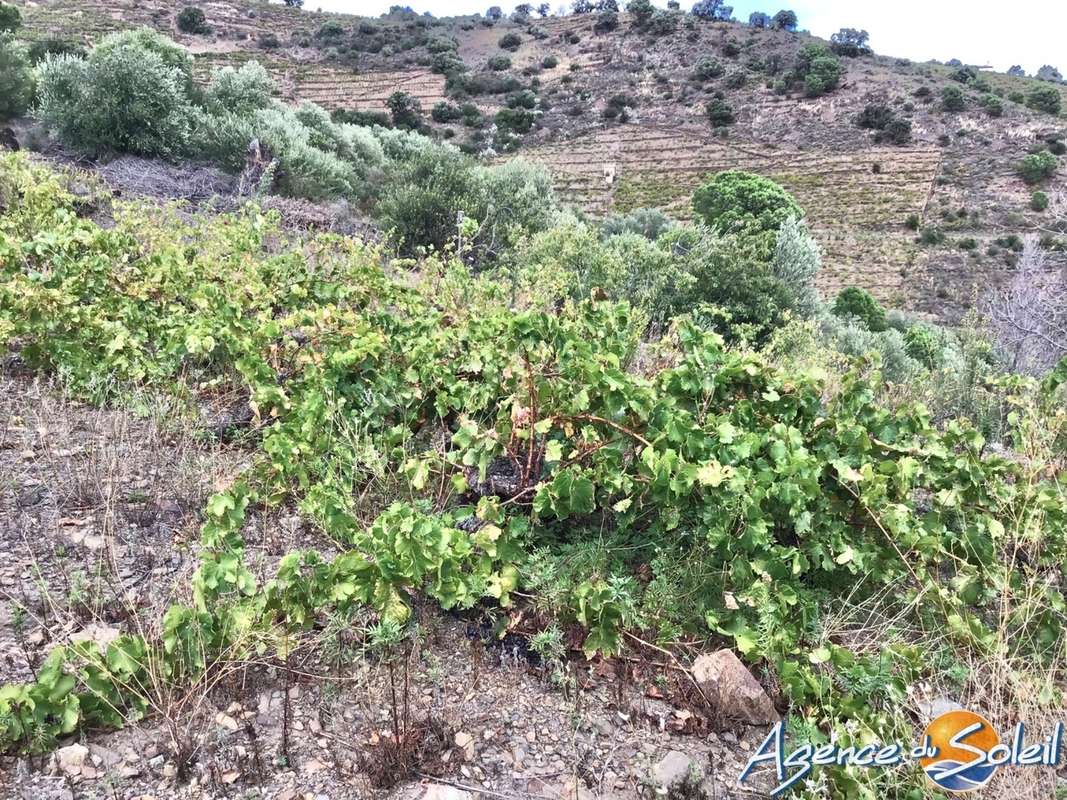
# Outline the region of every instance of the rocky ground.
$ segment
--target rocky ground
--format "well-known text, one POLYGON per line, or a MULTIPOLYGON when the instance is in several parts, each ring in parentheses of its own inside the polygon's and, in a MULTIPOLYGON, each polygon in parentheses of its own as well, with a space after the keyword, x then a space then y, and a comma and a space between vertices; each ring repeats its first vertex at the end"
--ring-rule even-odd
MULTIPOLYGON (((294 643, 288 659, 219 664, 209 681, 193 687, 156 687, 150 716, 119 731, 89 731, 60 742, 51 754, 0 758, 0 796, 16 798, 315 798, 546 798, 731 797, 742 766, 767 729, 726 719, 760 719, 774 708, 749 674, 738 674, 730 715, 709 714, 701 696, 716 676, 683 670, 654 650, 609 662, 587 662, 579 655, 555 665, 543 664, 520 637, 484 638, 476 616, 452 616, 430 607, 418 609, 417 635, 386 650, 366 647, 364 618, 327 619, 309 636, 294 643)), ((237 475, 248 455, 241 443, 212 437, 157 399, 133 397, 106 411, 63 399, 54 388, 10 369, 0 377, 0 618, 0 682, 27 681, 53 644, 88 637, 104 643, 123 630, 156 631, 165 605, 183 597, 194 569, 200 510, 208 494, 237 475)), ((248 535, 250 561, 263 576, 295 542, 329 548, 294 512, 253 520, 248 535)), ((708 664, 711 673, 741 666, 728 659, 708 664)))

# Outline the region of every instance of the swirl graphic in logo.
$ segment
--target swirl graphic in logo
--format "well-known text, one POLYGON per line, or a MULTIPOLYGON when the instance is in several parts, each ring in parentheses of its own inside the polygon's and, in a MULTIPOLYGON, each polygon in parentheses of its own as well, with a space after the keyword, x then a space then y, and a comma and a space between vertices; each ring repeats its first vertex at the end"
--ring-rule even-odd
POLYGON ((982 788, 989 782, 998 765, 987 762, 989 751, 1000 743, 999 737, 989 722, 979 715, 969 711, 957 710, 940 715, 929 724, 925 731, 931 748, 936 748, 936 755, 921 758, 920 763, 931 781, 941 788, 953 792, 968 792, 982 788))

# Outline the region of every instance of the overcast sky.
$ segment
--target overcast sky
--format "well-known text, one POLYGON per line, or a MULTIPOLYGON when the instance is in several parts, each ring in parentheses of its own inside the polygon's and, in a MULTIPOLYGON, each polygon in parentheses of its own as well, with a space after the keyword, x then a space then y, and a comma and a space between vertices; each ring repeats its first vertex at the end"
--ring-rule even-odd
MULTIPOLYGON (((1019 63, 1031 74, 1048 62, 1067 74, 1067 4, 1062 0, 1017 0, 1006 5, 982 0, 902 0, 875 2, 869 0, 798 0, 784 6, 797 12, 801 27, 825 38, 842 27, 862 28, 870 32, 870 42, 878 53, 920 60, 958 58, 968 64, 988 64, 1000 70, 1019 63)), ((489 5, 496 4, 509 11, 517 3, 498 0, 305 0, 306 8, 375 16, 384 12, 393 4, 410 5, 417 11, 442 16, 483 12, 489 5)), ((745 21, 751 11, 760 10, 773 14, 780 6, 737 0, 734 15, 745 21)), ((694 0, 682 0, 683 8, 689 8, 694 0)), ((551 7, 558 8, 562 0, 552 0, 551 7)), ((652 0, 663 6, 667 0, 652 0)))

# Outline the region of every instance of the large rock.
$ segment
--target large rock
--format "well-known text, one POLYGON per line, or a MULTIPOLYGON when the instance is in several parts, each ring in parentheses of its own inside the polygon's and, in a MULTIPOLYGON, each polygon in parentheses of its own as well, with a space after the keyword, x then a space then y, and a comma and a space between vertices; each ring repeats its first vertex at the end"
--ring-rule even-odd
POLYGON ((696 659, 692 667, 692 675, 709 701, 722 716, 752 725, 774 724, 779 718, 772 702, 759 683, 730 649, 723 649, 714 653, 702 655, 696 659))
POLYGON ((79 775, 89 755, 89 749, 82 744, 73 744, 56 750, 54 754, 54 760, 56 771, 60 771, 68 775, 79 775))
POLYGON ((699 780, 700 776, 693 760, 687 755, 679 751, 672 750, 653 767, 653 778, 659 790, 668 790, 687 783, 691 777, 699 780))

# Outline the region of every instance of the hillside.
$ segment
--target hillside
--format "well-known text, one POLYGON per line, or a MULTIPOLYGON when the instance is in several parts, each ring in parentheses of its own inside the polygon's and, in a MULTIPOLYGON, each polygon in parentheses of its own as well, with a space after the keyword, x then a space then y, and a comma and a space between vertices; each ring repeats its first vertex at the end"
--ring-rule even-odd
MULTIPOLYGON (((425 112, 454 93, 434 70, 434 42, 452 37, 465 68, 484 83, 531 88, 538 98, 532 128, 508 148, 549 165, 562 196, 595 215, 653 205, 685 219, 689 196, 703 175, 735 166, 772 177, 798 196, 825 254, 819 287, 828 294, 850 284, 862 285, 891 306, 929 312, 951 322, 972 306, 977 288, 999 279, 1013 265, 1021 237, 1034 232, 1046 237, 1050 268, 1067 264, 1063 243, 1065 179, 1061 173, 1042 188, 1054 201, 1043 213, 1030 209, 1031 188, 1016 175, 1016 163, 1027 153, 1063 138, 1064 118, 1032 110, 1016 100, 1044 82, 982 71, 976 88, 953 80, 954 69, 938 64, 917 64, 880 55, 841 59, 845 71, 836 90, 816 98, 775 90, 774 80, 812 37, 734 23, 691 21, 664 35, 637 31, 632 18, 622 13, 615 31, 596 32, 596 14, 531 20, 431 19, 400 15, 371 20, 256 3, 204 3, 210 34, 188 35, 177 29, 173 4, 158 2, 51 0, 24 6, 27 35, 92 40, 108 30, 150 24, 185 44, 196 54, 198 73, 206 78, 212 68, 255 59, 266 65, 289 100, 311 100, 327 108, 382 112, 390 94, 401 89, 417 98, 425 112), (906 144, 876 143, 876 132, 856 126, 856 117, 870 104, 884 104, 912 123, 906 144), (736 122, 713 130, 704 107, 716 92, 731 106, 736 122), (965 90, 965 110, 942 111, 941 90, 954 85, 965 90), (719 61, 721 76, 694 82, 694 68, 708 58, 719 61), (626 122, 604 118, 609 99, 626 94, 626 122), (1002 96, 1003 114, 994 118, 979 100, 986 91, 1002 96), (497 43, 509 31, 522 40, 511 53, 497 43), (511 59, 507 69, 488 70, 485 63, 501 54, 511 59)), ((483 121, 470 128, 461 122, 429 123, 442 134, 477 151, 494 143, 483 121)), ((504 104, 505 94, 466 92, 488 121, 504 104)), ((1055 86, 1067 105, 1067 85, 1055 86)))

